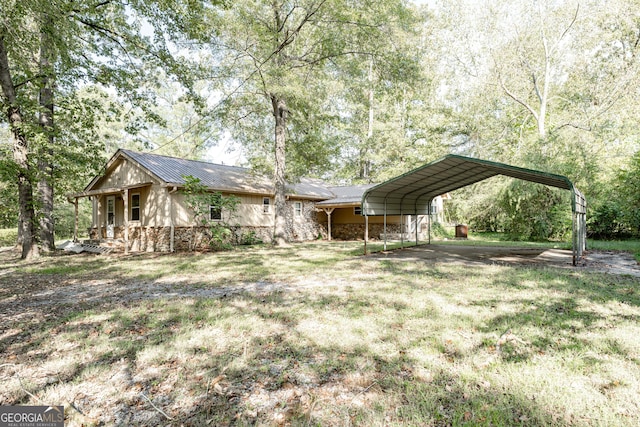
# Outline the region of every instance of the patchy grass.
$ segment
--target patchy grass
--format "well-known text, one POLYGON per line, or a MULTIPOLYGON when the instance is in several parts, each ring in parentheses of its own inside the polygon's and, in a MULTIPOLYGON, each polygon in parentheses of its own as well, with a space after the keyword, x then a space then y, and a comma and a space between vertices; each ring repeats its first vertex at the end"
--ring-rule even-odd
POLYGON ((600 250, 621 251, 629 252, 633 253, 637 261, 640 263, 640 240, 594 240, 588 239, 587 243, 587 247, 590 249, 600 250))
POLYGON ((640 424, 640 294, 638 278, 590 273, 581 270, 499 266, 467 267, 352 255, 362 244, 322 242, 281 248, 244 248, 217 254, 110 256, 55 256, 28 263, 17 261, 14 253, 0 253, 0 310, 3 320, 0 336, 0 401, 4 404, 65 404, 68 426, 93 425, 355 425, 359 426, 442 425, 634 426, 640 424))

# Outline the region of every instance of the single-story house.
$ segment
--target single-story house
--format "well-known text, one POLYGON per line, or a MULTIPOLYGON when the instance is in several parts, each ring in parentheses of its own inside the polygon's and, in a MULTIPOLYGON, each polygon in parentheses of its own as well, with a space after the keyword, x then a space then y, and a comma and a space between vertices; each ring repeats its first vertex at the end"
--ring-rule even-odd
MULTIPOLYGON (((245 168, 210 163, 120 149, 108 161, 102 174, 94 178, 82 192, 68 195, 68 200, 77 206, 80 198, 88 197, 92 204, 92 224, 88 234, 93 242, 112 246, 128 251, 171 252, 193 248, 197 229, 193 212, 189 208, 182 190, 185 184, 185 176, 194 176, 210 191, 238 197, 239 203, 233 219, 227 222, 234 224, 235 234, 251 233, 264 242, 271 242, 275 223, 274 186, 270 179, 245 168)), ((363 193, 373 185, 363 185, 335 187, 316 179, 302 178, 299 182, 287 185, 286 231, 288 241, 308 241, 320 238, 363 239, 365 222, 360 210, 363 193)), ((381 217, 371 217, 369 223, 369 237, 377 238, 383 233, 383 221, 386 221, 387 236, 391 233, 409 232, 415 229, 416 218, 391 216, 385 220, 381 217)), ((227 220, 228 212, 212 212, 211 220, 227 220)), ((433 205, 433 214, 442 214, 442 198, 438 198, 433 205)), ((417 220, 421 231, 427 222, 417 220)))

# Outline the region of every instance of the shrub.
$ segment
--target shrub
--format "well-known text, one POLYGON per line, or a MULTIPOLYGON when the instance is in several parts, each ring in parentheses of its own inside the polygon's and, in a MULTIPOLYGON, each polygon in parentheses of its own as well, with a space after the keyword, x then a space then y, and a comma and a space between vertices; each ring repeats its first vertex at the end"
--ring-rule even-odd
POLYGON ((611 201, 600 203, 589 209, 589 214, 587 218, 587 224, 588 234, 592 237, 602 239, 615 239, 621 237, 625 234, 624 229, 625 229, 622 209, 617 202, 611 201))
POLYGON ((17 240, 17 229, 0 229, 0 246, 12 246, 16 244, 17 240))

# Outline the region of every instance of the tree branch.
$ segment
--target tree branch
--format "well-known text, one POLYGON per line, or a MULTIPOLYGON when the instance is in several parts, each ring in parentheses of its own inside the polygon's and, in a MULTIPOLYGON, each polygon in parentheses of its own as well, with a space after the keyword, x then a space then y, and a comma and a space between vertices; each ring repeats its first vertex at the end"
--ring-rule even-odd
POLYGON ((33 76, 33 77, 19 83, 17 83, 14 85, 14 89, 17 89, 35 80, 37 80, 48 76, 41 74, 40 74, 33 76))
POLYGON ((556 127, 552 132, 556 132, 562 129, 562 128, 569 127, 585 131, 590 132, 593 130, 591 126, 587 127, 572 123, 565 123, 561 125, 556 127))
POLYGON ((556 50, 555 49, 568 33, 569 31, 573 26, 577 20, 578 15, 580 6, 580 4, 578 4, 572 20, 560 36, 557 42, 554 46, 552 50, 556 50))

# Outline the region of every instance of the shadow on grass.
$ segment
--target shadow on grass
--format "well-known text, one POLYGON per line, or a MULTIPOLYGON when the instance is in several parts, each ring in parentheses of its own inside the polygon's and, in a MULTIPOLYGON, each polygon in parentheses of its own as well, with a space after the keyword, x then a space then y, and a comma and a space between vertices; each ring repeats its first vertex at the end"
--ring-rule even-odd
MULTIPOLYGON (((377 277, 390 281, 390 286, 355 294, 323 293, 314 297, 273 292, 265 295, 246 294, 215 298, 128 301, 124 299, 81 302, 75 305, 31 305, 29 317, 3 324, 0 346, 2 361, 22 366, 21 375, 34 374, 26 386, 7 388, 0 396, 7 404, 35 404, 26 391, 34 395, 70 396, 71 403, 88 417, 88 421, 70 410, 74 422, 90 425, 281 425, 570 425, 576 423, 556 416, 553 409, 522 392, 456 373, 466 353, 445 343, 434 347, 447 362, 429 367, 409 350, 420 348, 437 333, 409 331, 403 338, 394 333, 414 320, 443 328, 460 315, 444 314, 435 303, 417 309, 411 306, 411 295, 438 291, 440 299, 468 288, 464 283, 455 289, 446 288, 460 271, 384 259, 378 264, 377 277), (380 330, 372 339, 364 333, 352 342, 341 342, 308 330, 324 314, 342 316, 348 321, 378 321, 380 330), (40 376, 47 364, 70 356, 67 366, 51 370, 51 375, 40 376), (92 381, 115 391, 110 394, 90 387, 92 381), (397 300, 392 287, 407 297, 397 300), (76 400, 80 389, 85 397, 76 400), (157 408, 141 397, 146 395, 157 408)), ((515 309, 491 315, 483 324, 470 319, 469 324, 485 336, 509 328, 532 329, 543 334, 528 337, 534 349, 524 353, 507 343, 502 348, 502 360, 513 364, 526 363, 536 349, 548 352, 586 351, 588 344, 573 334, 603 322, 639 320, 630 314, 603 314, 585 307, 583 300, 639 306, 640 299, 628 280, 604 276, 584 276, 564 271, 512 268, 485 281, 492 296, 476 296, 467 306, 489 310, 504 303, 515 309), (533 286, 550 294, 546 300, 512 295, 533 286)), ((326 267, 339 258, 305 258, 295 249, 286 249, 282 259, 265 252, 238 260, 238 254, 216 257, 211 269, 264 268, 260 274, 266 274, 282 262, 290 263, 292 272, 326 267)), ((133 277, 100 259, 87 263, 92 275, 108 273, 112 279, 125 283, 133 277)), ((176 269, 188 271, 211 261, 207 256, 149 258, 157 262, 177 261, 176 269)), ((75 268, 67 278, 63 270, 38 276, 72 283, 82 277, 75 268)), ((6 289, 14 280, 26 278, 22 270, 0 276, 0 284, 6 289)), ((482 271, 468 271, 463 279, 471 283, 485 279, 482 271)), ((612 340, 610 352, 627 358, 627 350, 612 340)), ((12 309, 11 301, 1 302, 3 313, 12 309)), ((11 367, 0 371, 3 378, 12 378, 11 367)), ((25 285, 32 293, 38 289, 37 282, 25 285)), ((478 347, 484 349, 496 341, 488 339, 478 347)))
MULTIPOLYGON (((53 375, 56 381, 34 379, 28 383, 31 394, 45 394, 76 385, 83 390, 84 399, 70 402, 89 417, 91 405, 98 405, 102 414, 110 414, 110 404, 118 407, 117 414, 93 420, 93 424, 140 425, 159 425, 169 421, 140 396, 149 396, 178 425, 254 425, 272 424, 309 425, 367 425, 383 423, 389 425, 511 425, 526 420, 528 425, 550 425, 554 420, 545 410, 529 399, 482 384, 467 383, 445 371, 437 372, 427 378, 419 376, 420 364, 403 351, 387 354, 373 350, 365 339, 356 345, 324 345, 316 343, 299 330, 300 323, 308 319, 305 311, 291 309, 292 300, 279 293, 263 296, 243 295, 225 299, 204 299, 188 303, 155 301, 128 306, 120 303, 85 306, 35 325, 23 325, 31 334, 20 343, 5 340, 2 344, 4 357, 30 355, 26 365, 44 364, 59 356, 51 337, 62 337, 79 344, 78 359, 53 375), (220 328, 248 316, 260 320, 242 346, 228 345, 222 352, 205 340, 194 342, 184 340, 184 335, 212 328, 220 328), (104 400, 100 390, 92 390, 84 383, 103 371, 118 394, 112 397, 115 401, 104 400), (150 362, 146 354, 154 347, 158 352, 150 362), (151 362, 152 376, 145 370, 151 362), (260 324, 270 325, 261 333, 260 324), (183 380, 170 380, 177 375, 183 380)), ((365 296, 326 297, 317 304, 344 307, 348 317, 359 317, 370 305, 365 296)), ((24 389, 2 399, 7 404, 34 404, 24 389)), ((407 307, 397 304, 390 309, 402 312, 407 307)), ((87 420, 68 410, 77 422, 87 420)))

